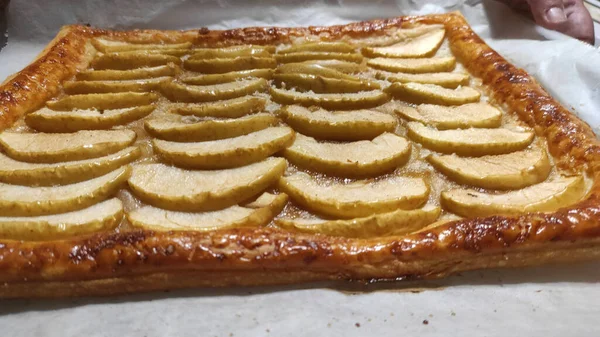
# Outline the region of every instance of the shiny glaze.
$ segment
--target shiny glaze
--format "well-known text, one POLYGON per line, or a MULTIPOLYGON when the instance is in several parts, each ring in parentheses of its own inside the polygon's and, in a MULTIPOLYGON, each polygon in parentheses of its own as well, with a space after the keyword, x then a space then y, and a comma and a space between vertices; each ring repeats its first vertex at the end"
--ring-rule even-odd
POLYGON ((127 278, 152 272, 201 271, 207 274, 220 271, 252 271, 270 273, 298 272, 289 281, 336 278, 367 279, 392 279, 423 276, 427 277, 444 275, 449 272, 474 268, 462 262, 482 256, 489 257, 490 261, 485 267, 504 266, 505 254, 523 252, 544 252, 571 244, 596 246, 600 233, 600 193, 598 165, 600 161, 600 146, 590 128, 555 101, 526 72, 511 65, 482 41, 469 27, 459 13, 418 17, 408 17, 351 24, 346 26, 295 28, 249 28, 226 31, 150 31, 114 32, 75 26, 68 29, 65 37, 59 38, 44 56, 2 86, 0 128, 5 127, 49 97, 33 93, 32 87, 51 88, 49 96, 55 93, 61 81, 72 74, 81 59, 83 41, 90 36, 107 36, 133 42, 160 41, 170 42, 193 41, 198 45, 215 46, 244 43, 266 44, 288 42, 291 38, 312 35, 327 39, 337 39, 347 36, 357 38, 375 34, 385 34, 386 28, 418 24, 445 24, 451 49, 473 75, 481 77, 492 98, 518 114, 522 120, 548 139, 548 149, 562 169, 573 170, 579 165, 585 165, 594 182, 589 196, 577 205, 548 214, 536 213, 515 217, 498 216, 452 221, 438 227, 406 236, 369 239, 350 239, 287 232, 273 228, 251 229, 244 228, 202 233, 158 233, 138 230, 107 233, 61 241, 35 242, 0 241, 0 282, 6 282, 0 294, 7 297, 11 284, 27 281, 78 281, 113 277, 127 278), (42 83, 36 83, 40 76, 45 77, 42 83))

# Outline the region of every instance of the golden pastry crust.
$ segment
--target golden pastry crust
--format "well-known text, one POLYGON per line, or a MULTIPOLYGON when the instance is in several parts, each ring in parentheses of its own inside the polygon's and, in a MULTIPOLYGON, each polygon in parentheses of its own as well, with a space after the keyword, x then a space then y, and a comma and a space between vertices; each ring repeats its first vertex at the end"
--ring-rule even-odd
POLYGON ((30 112, 56 93, 61 81, 89 62, 86 44, 90 36, 101 36, 131 42, 192 42, 203 47, 239 44, 270 44, 286 42, 293 38, 317 37, 326 40, 349 39, 385 34, 388 27, 408 27, 419 23, 444 24, 452 51, 470 73, 481 78, 493 99, 515 113, 541 136, 547 138, 549 151, 562 169, 573 170, 582 166, 595 181, 587 197, 575 205, 549 213, 532 213, 517 217, 495 216, 454 221, 413 234, 370 239, 353 239, 288 232, 273 228, 252 229, 246 228, 224 230, 206 233, 184 232, 155 232, 147 230, 99 234, 66 240, 41 242, 0 241, 0 297, 46 297, 113 294, 188 287, 279 284, 323 280, 349 279, 366 280, 439 277, 460 271, 484 268, 522 266, 598 258, 600 254, 600 145, 590 127, 563 107, 523 70, 512 65, 484 43, 470 28, 459 13, 377 20, 330 27, 286 28, 251 28, 217 31, 203 29, 192 31, 141 31, 117 32, 74 26, 66 27, 35 62, 0 86, 0 129, 7 127, 24 114, 30 112))

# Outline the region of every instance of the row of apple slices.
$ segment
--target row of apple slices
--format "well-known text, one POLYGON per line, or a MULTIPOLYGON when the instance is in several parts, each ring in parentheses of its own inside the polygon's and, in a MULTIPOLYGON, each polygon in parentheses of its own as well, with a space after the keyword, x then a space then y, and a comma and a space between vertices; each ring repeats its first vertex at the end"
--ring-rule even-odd
POLYGON ((135 140, 135 132, 127 130, 115 130, 113 131, 82 131, 72 134, 19 133, 7 132, 0 133, 0 145, 5 153, 0 156, 0 237, 15 239, 27 239, 32 240, 60 238, 114 228, 120 223, 123 215, 123 204, 117 199, 105 200, 114 196, 128 178, 131 170, 127 165, 141 156, 140 148, 131 146, 135 140))

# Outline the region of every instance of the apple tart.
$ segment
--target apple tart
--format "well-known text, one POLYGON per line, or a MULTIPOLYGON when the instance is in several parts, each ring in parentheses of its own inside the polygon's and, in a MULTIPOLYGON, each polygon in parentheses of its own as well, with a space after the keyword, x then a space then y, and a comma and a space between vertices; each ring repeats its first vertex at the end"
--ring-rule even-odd
POLYGON ((534 79, 499 56, 470 29, 460 12, 362 22, 340 26, 296 28, 257 27, 228 30, 159 31, 155 30, 112 31, 80 26, 66 26, 31 65, 7 79, 0 88, 0 297, 52 297, 113 294, 203 286, 271 285, 324 280, 380 280, 441 277, 460 271, 484 268, 524 266, 591 259, 600 255, 600 145, 590 127, 554 100, 534 79))

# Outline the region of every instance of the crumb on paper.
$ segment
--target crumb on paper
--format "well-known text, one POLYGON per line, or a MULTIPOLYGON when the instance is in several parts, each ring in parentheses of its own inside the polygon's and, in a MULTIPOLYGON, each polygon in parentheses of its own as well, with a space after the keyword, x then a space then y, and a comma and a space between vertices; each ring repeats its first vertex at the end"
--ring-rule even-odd
POLYGON ((361 325, 359 324, 361 323, 356 322, 355 325, 358 329, 361 325))
POLYGON ((422 324, 424 325, 428 325, 429 323, 430 322, 426 319, 424 320, 423 320, 422 324))

